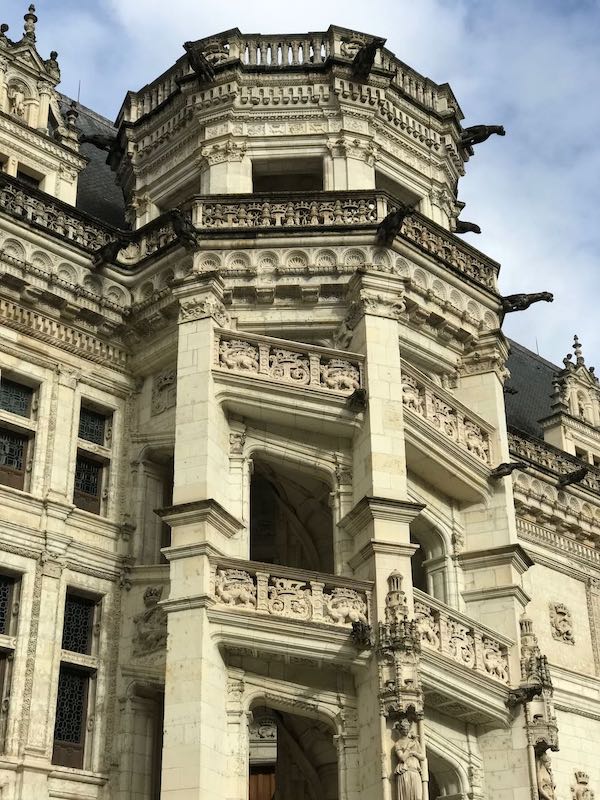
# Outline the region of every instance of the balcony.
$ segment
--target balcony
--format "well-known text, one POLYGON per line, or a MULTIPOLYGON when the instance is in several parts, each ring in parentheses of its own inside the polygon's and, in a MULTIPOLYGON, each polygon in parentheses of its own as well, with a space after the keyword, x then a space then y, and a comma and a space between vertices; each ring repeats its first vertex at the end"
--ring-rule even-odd
POLYGON ((420 635, 422 648, 426 656, 428 652, 438 653, 443 659, 449 659, 466 669, 505 686, 510 686, 509 649, 513 642, 509 639, 480 624, 420 591, 414 589, 414 608, 416 625, 420 635))
POLYGON ((286 653, 298 657, 303 655, 314 660, 344 660, 352 662, 368 656, 355 647, 351 638, 352 622, 371 623, 371 597, 372 583, 326 574, 255 562, 213 557, 211 561, 211 596, 214 603, 209 612, 210 620, 219 626, 217 636, 226 648, 241 647, 255 651, 281 654, 283 646, 286 653))

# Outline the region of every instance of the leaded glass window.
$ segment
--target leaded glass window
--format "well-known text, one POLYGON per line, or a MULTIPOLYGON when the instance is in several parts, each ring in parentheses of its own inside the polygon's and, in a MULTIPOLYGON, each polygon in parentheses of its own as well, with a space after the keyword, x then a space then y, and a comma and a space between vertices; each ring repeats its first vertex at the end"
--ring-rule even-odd
POLYGON ((74 494, 74 502, 78 507, 98 514, 100 510, 100 499, 102 484, 102 473, 103 467, 101 463, 80 454, 77 456, 75 477, 74 494))
POLYGON ((87 704, 89 680, 89 675, 82 671, 63 665, 60 670, 57 699, 54 741, 53 763, 70 767, 81 768, 83 764, 85 722, 87 713, 87 704))
POLYGON ((1 377, 0 382, 0 409, 25 417, 29 417, 31 413, 33 390, 29 387, 1 377))
POLYGON ((63 630, 62 649, 89 655, 91 650, 92 630, 95 602, 90 599, 71 594, 67 594, 65 605, 65 612, 63 630))
POLYGON ((12 607, 13 579, 3 575, 0 575, 0 633, 5 634, 9 633, 10 617, 12 607))
POLYGON ((0 483, 20 489, 24 488, 24 482, 26 463, 28 438, 25 436, 17 433, 9 429, 0 428, 0 483))
POLYGON ((79 425, 79 438, 101 445, 105 445, 105 438, 106 416, 102 414, 81 406, 79 425))

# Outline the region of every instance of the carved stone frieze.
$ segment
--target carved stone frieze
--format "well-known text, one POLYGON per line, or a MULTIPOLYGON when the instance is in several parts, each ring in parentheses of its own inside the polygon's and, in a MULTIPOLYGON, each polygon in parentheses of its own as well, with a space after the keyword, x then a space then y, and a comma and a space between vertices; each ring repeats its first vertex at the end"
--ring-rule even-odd
POLYGON ((213 299, 197 298, 188 298, 180 302, 179 322, 182 323, 212 317, 221 327, 229 327, 231 323, 228 315, 223 304, 218 301, 213 299))
POLYGON ((256 608, 256 587, 252 576, 246 571, 235 569, 220 569, 216 571, 215 592, 217 601, 232 606, 239 606, 245 608, 256 608))

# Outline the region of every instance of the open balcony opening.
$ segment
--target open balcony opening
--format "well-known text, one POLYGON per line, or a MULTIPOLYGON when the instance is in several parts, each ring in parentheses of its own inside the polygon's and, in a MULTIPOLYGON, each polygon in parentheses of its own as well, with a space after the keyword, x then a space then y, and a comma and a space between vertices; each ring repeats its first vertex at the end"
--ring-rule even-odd
POLYGON ((274 192, 304 192, 323 191, 323 160, 319 158, 297 158, 279 159, 275 158, 267 160, 253 160, 252 168, 253 191, 257 193, 274 192))
POLYGON ((253 710, 249 733, 249 800, 272 800, 279 797, 288 800, 337 800, 339 796, 337 752, 335 746, 333 729, 323 721, 283 712, 262 706, 253 710))
POLYGON ((407 188, 397 180, 387 174, 377 169, 375 171, 375 186, 376 190, 385 191, 402 204, 408 206, 418 208, 419 196, 407 188))
POLYGON ((264 458, 254 458, 250 492, 250 560, 314 571, 334 573, 333 540, 333 518, 329 503, 330 487, 313 473, 299 469, 280 461, 271 461, 264 458))
POLYGON ((417 518, 411 525, 410 532, 410 539, 412 543, 418 545, 418 549, 414 553, 411 560, 412 579, 413 587, 443 602, 448 602, 448 584, 446 550, 446 545, 443 538, 433 525, 421 518, 417 518))

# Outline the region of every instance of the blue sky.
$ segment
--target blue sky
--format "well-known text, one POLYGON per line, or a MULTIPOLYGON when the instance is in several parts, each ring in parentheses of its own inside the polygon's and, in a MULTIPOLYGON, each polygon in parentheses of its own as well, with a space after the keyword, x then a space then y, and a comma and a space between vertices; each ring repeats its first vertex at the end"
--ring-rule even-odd
MULTIPOLYGON (((459 197, 467 204, 462 218, 479 223, 484 233, 464 238, 502 263, 501 292, 550 290, 556 295, 553 305, 540 304, 506 318, 505 332, 558 364, 570 347, 574 332, 582 339, 587 363, 600 362, 600 334, 598 300, 600 285, 600 146, 597 132, 600 127, 600 46, 600 0, 377 0, 304 0, 295 3, 254 0, 203 3, 198 0, 38 0, 38 47, 42 53, 58 49, 63 78, 62 90, 73 97, 81 80, 81 102, 113 119, 127 90, 140 88, 183 54, 181 43, 236 26, 245 32, 295 32, 324 29, 332 23, 387 37, 387 46, 409 65, 438 82, 450 82, 465 114, 464 124, 504 124, 508 134, 479 146, 459 187, 459 197)), ((19 36, 28 0, 3 0, 0 17, 11 25, 10 36, 19 36)))

